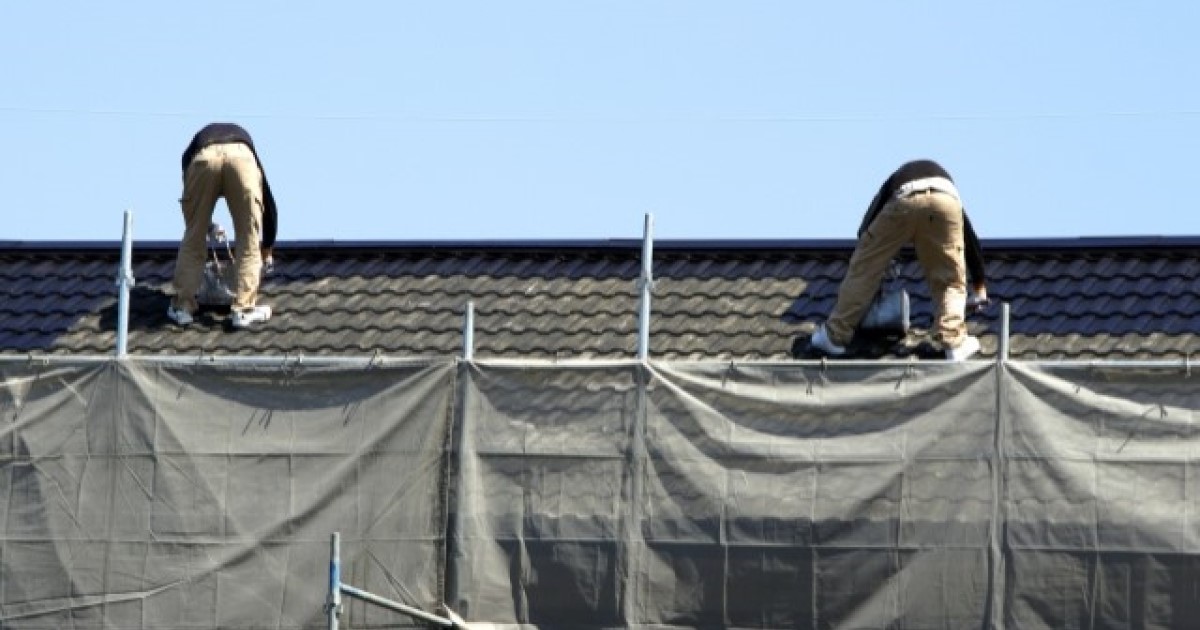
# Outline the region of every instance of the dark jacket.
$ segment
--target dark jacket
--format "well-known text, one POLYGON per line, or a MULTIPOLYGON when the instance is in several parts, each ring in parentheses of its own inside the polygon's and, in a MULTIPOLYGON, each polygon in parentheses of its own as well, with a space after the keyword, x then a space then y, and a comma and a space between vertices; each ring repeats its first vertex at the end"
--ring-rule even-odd
POLYGON ((263 198, 264 209, 263 216, 262 247, 274 247, 277 233, 277 207, 266 176, 250 135, 245 129, 233 123, 213 123, 206 126, 196 133, 191 142, 185 150, 182 157, 182 166, 185 176, 188 167, 199 152, 206 147, 214 144, 241 143, 248 146, 255 157, 256 164, 263 175, 263 198))
MULTIPOLYGON (((953 181, 948 172, 933 160, 916 160, 904 164, 885 180, 869 206, 857 233, 860 238, 882 209, 895 195, 899 188, 908 182, 919 179, 934 177, 940 177, 953 181)), ((965 257, 968 275, 974 285, 986 284, 985 266, 981 245, 964 208, 963 216, 964 222, 964 237, 965 257)))

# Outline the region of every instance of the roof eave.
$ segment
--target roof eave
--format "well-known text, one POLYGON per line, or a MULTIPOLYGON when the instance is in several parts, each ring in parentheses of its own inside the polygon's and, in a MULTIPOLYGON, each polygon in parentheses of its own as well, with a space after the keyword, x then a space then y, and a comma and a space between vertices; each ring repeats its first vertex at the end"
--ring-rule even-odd
MULTIPOLYGON (((389 252, 461 252, 465 251, 528 252, 588 252, 641 250, 641 239, 542 239, 538 240, 300 240, 279 242, 276 249, 299 252, 306 251, 389 252)), ((982 239, 984 251, 1035 251, 1058 250, 1084 251, 1200 249, 1200 236, 1117 236, 1109 237, 1002 238, 982 239)), ((839 252, 853 249, 854 239, 655 239, 654 248, 660 252, 839 252)), ((0 252, 78 253, 119 253, 121 241, 0 241, 0 252)), ((175 251, 178 241, 134 241, 136 251, 175 251)))

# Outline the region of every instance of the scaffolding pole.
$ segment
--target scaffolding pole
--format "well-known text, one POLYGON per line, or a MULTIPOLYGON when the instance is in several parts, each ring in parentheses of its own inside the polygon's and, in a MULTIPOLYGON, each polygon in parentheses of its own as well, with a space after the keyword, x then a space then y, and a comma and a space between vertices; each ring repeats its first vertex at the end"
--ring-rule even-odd
POLYGON ((116 344, 116 356, 121 359, 127 357, 130 289, 134 286, 135 280, 133 276, 131 259, 132 241, 132 212, 126 209, 124 216, 121 257, 116 283, 118 288, 118 302, 116 344))
MULTIPOLYGON (((238 367, 277 367, 283 369, 302 367, 353 368, 428 366, 452 362, 454 358, 427 358, 423 357, 397 358, 374 356, 350 357, 252 356, 214 355, 130 355, 126 360, 147 365, 200 365, 238 367)), ((673 362, 695 366, 717 365, 724 366, 751 366, 760 368, 783 367, 815 367, 827 370, 845 368, 884 367, 913 367, 913 359, 786 360, 766 359, 688 359, 673 362)), ((1048 368, 1143 369, 1179 370, 1190 373, 1197 363, 1188 356, 1175 359, 1018 359, 1007 362, 1048 368)), ((636 366, 643 363, 636 359, 600 359, 491 358, 481 361, 481 365, 499 367, 615 367, 636 366)), ((0 355, 0 365, 34 364, 39 365, 91 365, 113 361, 113 355, 65 355, 26 353, 0 355)))
POLYGON ((653 287, 653 215, 648 213, 645 215, 642 251, 642 257, 641 276, 639 281, 640 295, 638 340, 637 357, 639 361, 648 360, 651 304, 651 295, 653 287))
POLYGON ((473 301, 468 301, 466 307, 464 318, 463 331, 463 340, 462 359, 469 362, 474 360, 474 341, 475 311, 473 301))
POLYGON ((1010 305, 1007 301, 1001 304, 1001 327, 997 355, 997 360, 1001 362, 1008 362, 1009 355, 1010 333, 1010 305))
POLYGON ((408 605, 379 596, 341 582, 340 533, 335 531, 331 536, 330 545, 330 557, 329 580, 326 603, 328 630, 338 630, 341 601, 341 595, 344 594, 443 628, 461 628, 467 625, 463 620, 432 614, 408 605))
POLYGON ((340 533, 336 532, 331 535, 329 577, 326 606, 328 625, 328 630, 338 630, 338 616, 340 615, 341 601, 340 556, 340 533))

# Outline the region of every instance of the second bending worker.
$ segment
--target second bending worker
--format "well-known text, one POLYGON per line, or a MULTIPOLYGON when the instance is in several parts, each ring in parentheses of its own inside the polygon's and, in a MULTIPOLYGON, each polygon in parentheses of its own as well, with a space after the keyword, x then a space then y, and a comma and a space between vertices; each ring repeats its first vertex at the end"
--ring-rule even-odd
POLYGON ((207 236, 216 202, 222 196, 225 200, 233 220, 236 243, 235 258, 236 278, 231 323, 235 328, 247 328, 271 318, 271 306, 257 305, 260 276, 264 257, 270 258, 276 235, 277 215, 276 204, 249 133, 237 124, 213 122, 196 133, 182 156, 184 186, 181 201, 185 230, 178 253, 173 282, 175 293, 167 315, 179 325, 191 324, 198 309, 195 296, 201 284, 207 248, 207 236))
POLYGON ((983 255, 979 241, 964 211, 959 193, 947 171, 933 160, 916 160, 904 164, 885 181, 871 203, 858 232, 858 242, 839 290, 837 302, 827 321, 816 329, 810 340, 812 346, 831 356, 844 355, 858 325, 869 309, 888 265, 904 244, 912 243, 930 289, 935 310, 934 329, 948 360, 963 361, 980 350, 979 339, 968 334, 965 319, 968 271, 973 282, 977 300, 987 300, 983 255))

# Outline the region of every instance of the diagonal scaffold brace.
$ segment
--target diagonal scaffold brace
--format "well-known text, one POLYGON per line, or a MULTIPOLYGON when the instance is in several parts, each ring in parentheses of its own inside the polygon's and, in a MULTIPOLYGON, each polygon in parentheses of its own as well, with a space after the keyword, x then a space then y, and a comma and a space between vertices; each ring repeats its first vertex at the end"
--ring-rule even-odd
POLYGON ((336 532, 331 535, 329 581, 325 608, 327 616, 329 630, 338 630, 339 616, 341 612, 343 594, 408 616, 431 624, 438 627, 459 630, 466 630, 471 626, 447 607, 443 605, 448 616, 438 615, 358 589, 341 581, 340 540, 340 533, 336 532))

